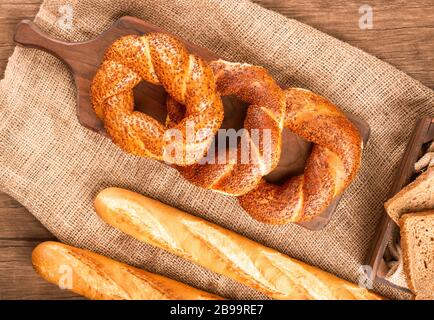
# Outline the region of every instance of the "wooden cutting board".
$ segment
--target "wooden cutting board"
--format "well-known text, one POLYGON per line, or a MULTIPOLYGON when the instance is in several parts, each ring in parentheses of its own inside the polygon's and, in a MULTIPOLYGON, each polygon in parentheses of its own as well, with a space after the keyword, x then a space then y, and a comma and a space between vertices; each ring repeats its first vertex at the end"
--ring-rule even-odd
MULTIPOLYGON (((90 98, 90 84, 99 66, 106 49, 117 39, 127 34, 145 34, 151 32, 167 32, 154 25, 133 17, 122 17, 113 24, 109 29, 93 40, 76 43, 69 43, 55 39, 43 32, 31 21, 25 20, 18 24, 13 40, 18 44, 43 50, 61 59, 71 70, 77 89, 77 113, 78 121, 84 126, 101 134, 105 134, 102 122, 97 118, 92 108, 90 98)), ((271 182, 278 182, 289 176, 303 173, 305 162, 310 153, 311 143, 285 129, 283 135, 282 155, 278 166, 265 178, 271 182)), ((134 89, 136 109, 146 113, 163 122, 166 115, 165 103, 167 94, 162 87, 143 82, 134 89)), ((226 129, 231 128, 238 129, 242 128, 247 105, 234 97, 222 97, 225 109, 225 115, 222 128, 226 129)), ((341 197, 337 197, 331 205, 319 216, 308 222, 298 223, 302 226, 311 230, 320 230, 329 222, 341 197)), ((209 61, 225 57, 219 57, 208 50, 195 45, 183 39, 176 37, 185 44, 188 50, 209 61)), ((370 132, 369 126, 363 119, 351 114, 347 114, 348 118, 357 126, 366 145, 370 132)))

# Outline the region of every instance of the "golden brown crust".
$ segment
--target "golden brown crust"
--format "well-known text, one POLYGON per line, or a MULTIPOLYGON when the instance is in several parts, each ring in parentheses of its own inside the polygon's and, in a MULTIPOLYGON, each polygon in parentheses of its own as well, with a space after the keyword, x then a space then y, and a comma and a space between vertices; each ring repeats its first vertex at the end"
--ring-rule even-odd
POLYGON ((49 241, 39 244, 32 252, 32 263, 37 273, 46 280, 90 299, 107 300, 132 299, 136 300, 167 299, 175 300, 182 299, 222 299, 216 296, 162 276, 144 271, 91 252, 56 242, 49 241))
MULTIPOLYGON (((290 222, 307 221, 322 213, 332 202, 335 198, 345 190, 354 178, 360 166, 361 159, 362 141, 359 131, 336 106, 326 99, 307 90, 292 88, 284 91, 285 105, 284 112, 281 111, 281 90, 265 69, 245 64, 235 64, 220 60, 211 63, 216 79, 219 92, 223 95, 235 94, 239 98, 252 104, 248 110, 244 126, 250 134, 252 129, 271 129, 272 142, 271 164, 266 171, 260 170, 260 164, 264 162, 264 149, 260 147, 259 162, 241 163, 241 148, 237 148, 237 163, 217 164, 197 164, 176 168, 186 179, 198 186, 238 197, 241 206, 256 220, 271 224, 284 224, 290 222), (307 161, 303 175, 289 178, 282 186, 268 183, 262 177, 275 168, 280 157, 281 133, 283 126, 314 144, 311 154, 307 161), (283 117, 284 122, 280 123, 283 117)), ((169 117, 173 122, 182 115, 182 106, 169 97, 168 102, 169 117)), ((249 134, 241 136, 249 141, 249 134)))
POLYGON ((143 36, 125 36, 117 40, 107 51, 91 85, 91 92, 92 104, 97 115, 104 123, 107 132, 113 142, 127 152, 137 155, 149 157, 180 165, 185 165, 195 163, 204 156, 223 120, 223 107, 220 96, 216 91, 216 86, 212 70, 201 58, 190 54, 178 40, 166 34, 158 33, 150 33, 143 36), (164 125, 146 114, 134 110, 133 88, 142 80, 163 86, 166 91, 179 102, 185 105, 185 112, 176 127, 182 138, 175 143, 171 138, 170 123, 164 125), (201 129, 203 134, 191 140, 187 132, 187 123, 195 135, 201 129), (173 154, 172 150, 177 150, 177 154, 173 154))
MULTIPOLYGON (((244 122, 244 128, 240 140, 250 147, 250 158, 247 162, 242 155, 241 142, 237 145, 235 161, 222 164, 214 163, 195 164, 191 166, 177 168, 180 173, 191 182, 199 186, 226 194, 238 196, 246 193, 256 186, 263 176, 267 174, 276 167, 280 158, 282 129, 285 112, 285 97, 281 89, 270 75, 264 68, 247 64, 233 63, 222 60, 217 60, 210 63, 215 76, 218 90, 221 95, 233 95, 245 102, 250 103, 244 122), (264 147, 266 142, 263 133, 268 131, 270 135, 271 145, 264 147)), ((170 97, 167 102, 172 106, 168 108, 169 114, 174 113, 170 118, 176 118, 174 103, 170 97)), ((229 150, 226 154, 226 159, 229 159, 229 150)))
POLYGON ((238 198, 244 209, 257 220, 273 224, 281 224, 290 222, 307 221, 320 214, 330 205, 334 198, 344 191, 354 178, 360 166, 361 159, 362 141, 359 131, 345 116, 339 109, 326 99, 307 90, 293 88, 285 90, 286 98, 286 108, 285 127, 314 144, 311 154, 308 159, 303 175, 290 178, 281 186, 268 183, 264 180, 252 191, 238 198))
POLYGON ((114 188, 108 188, 99 193, 95 201, 96 212, 104 221, 139 240, 163 249, 196 263, 212 271, 223 275, 258 290, 274 299, 381 299, 383 298, 365 289, 319 269, 289 257, 235 233, 197 217, 191 215, 157 201, 124 189, 114 188))

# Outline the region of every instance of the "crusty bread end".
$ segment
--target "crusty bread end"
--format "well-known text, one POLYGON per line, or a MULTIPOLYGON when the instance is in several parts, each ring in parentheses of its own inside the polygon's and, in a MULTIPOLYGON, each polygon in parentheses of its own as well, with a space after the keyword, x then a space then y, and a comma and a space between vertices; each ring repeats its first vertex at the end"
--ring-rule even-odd
POLYGON ((388 214, 395 223, 399 225, 399 219, 401 215, 407 212, 413 212, 429 210, 434 208, 434 166, 422 174, 414 181, 405 187, 385 203, 385 208, 388 214))
POLYGON ((401 245, 403 254, 404 266, 404 270, 406 274, 410 288, 415 295, 417 299, 434 299, 434 210, 430 211, 404 214, 399 221, 401 229, 401 245))

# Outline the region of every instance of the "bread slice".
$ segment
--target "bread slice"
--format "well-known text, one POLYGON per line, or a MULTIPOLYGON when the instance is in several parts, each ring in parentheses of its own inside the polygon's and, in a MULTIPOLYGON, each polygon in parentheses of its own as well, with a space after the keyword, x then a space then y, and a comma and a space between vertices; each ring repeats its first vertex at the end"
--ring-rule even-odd
POLYGON ((430 300, 434 299, 434 210, 430 211, 404 214, 399 221, 401 229, 401 244, 404 262, 404 270, 406 274, 410 288, 416 296, 416 299, 426 299, 430 300))
POLYGON ((393 197, 385 203, 385 208, 389 216, 398 224, 399 217, 404 213, 429 210, 434 208, 434 167, 431 167, 414 181, 405 187, 393 197))

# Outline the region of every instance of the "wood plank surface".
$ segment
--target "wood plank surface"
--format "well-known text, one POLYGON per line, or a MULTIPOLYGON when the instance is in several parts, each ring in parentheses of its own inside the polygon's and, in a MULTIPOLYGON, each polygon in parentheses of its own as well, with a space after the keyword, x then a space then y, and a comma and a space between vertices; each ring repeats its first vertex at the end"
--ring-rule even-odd
MULTIPOLYGON (((384 0, 361 1, 325 0, 290 1, 284 0, 256 0, 258 4, 310 25, 333 36, 360 48, 395 66, 429 87, 434 89, 434 0, 417 0, 409 2, 401 0, 394 1, 384 0), (367 2, 373 9, 373 29, 363 30, 359 29, 359 7, 367 2)), ((4 193, 0 193, 0 299, 73 299, 78 297, 40 279, 32 269, 30 261, 31 251, 38 242, 55 239, 25 208, 4 193)), ((7 61, 14 48, 12 37, 16 24, 23 19, 33 19, 41 2, 40 0, 0 0, 0 78, 2 78, 7 61)))

